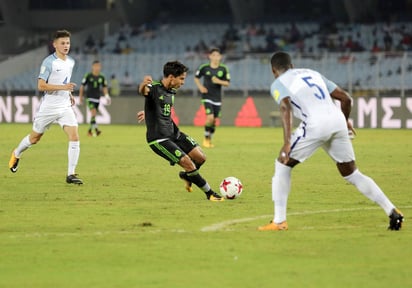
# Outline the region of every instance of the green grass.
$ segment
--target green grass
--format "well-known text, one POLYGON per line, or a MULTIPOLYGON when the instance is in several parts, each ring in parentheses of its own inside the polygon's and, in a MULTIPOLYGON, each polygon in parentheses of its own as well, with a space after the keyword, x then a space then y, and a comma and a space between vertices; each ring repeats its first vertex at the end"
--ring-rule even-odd
MULTIPOLYGON (((353 142, 360 170, 373 178, 405 215, 406 220, 402 232, 387 231, 388 220, 383 211, 340 177, 332 161, 320 150, 314 156, 294 169, 288 211, 289 230, 285 232, 257 232, 257 226, 267 223, 274 215, 270 189, 275 158, 280 148, 282 133, 278 128, 242 128, 222 127, 217 130, 214 149, 205 150, 209 159, 200 171, 215 189, 224 177, 233 175, 241 179, 244 185, 244 193, 239 199, 217 203, 208 202, 196 186, 193 193, 187 193, 177 175, 180 168, 173 167, 152 152, 145 142, 145 128, 141 126, 102 126, 103 134, 95 139, 85 137, 87 126, 81 126, 81 156, 77 171, 85 182, 81 187, 65 184, 67 164, 67 142, 64 134, 56 124, 45 135, 40 143, 24 153, 18 173, 10 173, 7 164, 11 150, 31 130, 31 125, 1 124, 0 166, 0 287, 411 287, 410 267, 412 230, 409 225, 412 208, 410 166, 412 159, 412 133, 408 130, 359 130, 357 138, 353 142)), ((182 127, 183 131, 201 141, 202 127, 182 127)))

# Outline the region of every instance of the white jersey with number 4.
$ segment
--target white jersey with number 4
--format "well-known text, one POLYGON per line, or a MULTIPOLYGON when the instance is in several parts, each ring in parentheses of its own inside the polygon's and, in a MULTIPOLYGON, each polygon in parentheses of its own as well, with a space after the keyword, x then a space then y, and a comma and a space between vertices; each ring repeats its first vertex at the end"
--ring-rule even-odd
MULTIPOLYGON (((49 84, 59 85, 63 85, 69 83, 71 79, 73 67, 74 67, 75 63, 74 59, 68 56, 63 60, 57 57, 55 52, 44 59, 41 66, 40 71, 38 78, 45 80, 49 84)), ((67 107, 71 107, 70 96, 70 92, 67 90, 60 90, 58 91, 45 91, 44 94, 41 105, 39 108, 42 112, 45 109, 67 109, 67 107)))
POLYGON ((310 69, 289 69, 278 77, 271 85, 271 95, 278 104, 286 97, 290 97, 294 116, 304 121, 307 126, 327 127, 336 131, 342 129, 346 129, 346 120, 340 108, 338 108, 329 94, 338 86, 335 83, 327 79, 319 73, 310 69))

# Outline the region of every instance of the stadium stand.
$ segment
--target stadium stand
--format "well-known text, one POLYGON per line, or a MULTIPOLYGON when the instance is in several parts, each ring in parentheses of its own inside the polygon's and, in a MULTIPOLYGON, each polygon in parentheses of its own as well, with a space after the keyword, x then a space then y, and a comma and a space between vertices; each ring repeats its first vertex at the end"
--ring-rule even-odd
MULTIPOLYGON (((102 61, 105 73, 108 77, 114 74, 119 80, 127 72, 131 75, 133 83, 138 83, 145 73, 160 77, 159 67, 168 60, 179 60, 185 62, 191 69, 190 74, 201 63, 206 61, 205 52, 210 46, 220 46, 225 52, 225 62, 231 71, 232 81, 231 90, 267 90, 273 78, 270 72, 269 59, 271 52, 280 49, 288 51, 295 55, 295 66, 314 68, 325 74, 344 87, 352 89, 374 89, 387 90, 412 89, 412 73, 412 26, 409 22, 364 24, 338 24, 334 27, 321 27, 319 23, 303 22, 302 23, 282 24, 267 23, 258 25, 252 24, 231 26, 225 23, 165 24, 155 28, 144 25, 136 28, 124 25, 116 32, 101 41, 95 41, 94 46, 87 50, 74 47, 72 55, 77 61, 72 81, 79 83, 84 73, 88 71, 91 62, 97 58, 102 61)), ((17 90, 36 90, 37 63, 34 68, 0 81, 0 89, 4 91, 17 90)), ((187 81, 184 89, 195 89, 194 81, 187 81)), ((134 91, 136 85, 132 85, 134 91)))

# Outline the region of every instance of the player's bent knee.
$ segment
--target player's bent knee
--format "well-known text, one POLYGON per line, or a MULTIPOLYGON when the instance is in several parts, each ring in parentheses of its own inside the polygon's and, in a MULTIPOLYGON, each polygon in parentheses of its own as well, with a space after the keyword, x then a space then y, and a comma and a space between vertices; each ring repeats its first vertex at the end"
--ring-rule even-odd
POLYGON ((37 144, 40 140, 41 137, 37 137, 35 138, 30 138, 30 143, 33 145, 37 144))
POLYGON ((188 155, 185 155, 180 159, 178 164, 187 171, 192 171, 196 169, 196 165, 194 163, 190 158, 188 155))
POLYGON ((349 162, 339 163, 336 164, 339 171, 342 177, 345 177, 351 175, 357 168, 354 160, 349 162))
POLYGON ((31 135, 30 133, 29 140, 32 145, 37 144, 40 140, 43 134, 36 133, 32 133, 31 135))
POLYGON ((202 165, 206 160, 206 156, 205 154, 199 146, 197 146, 188 154, 191 159, 196 163, 202 165))

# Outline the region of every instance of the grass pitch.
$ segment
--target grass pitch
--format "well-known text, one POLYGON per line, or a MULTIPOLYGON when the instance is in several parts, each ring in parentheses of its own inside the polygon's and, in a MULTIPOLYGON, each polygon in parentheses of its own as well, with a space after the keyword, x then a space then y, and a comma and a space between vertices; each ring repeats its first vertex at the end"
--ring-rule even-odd
MULTIPOLYGON (((47 131, 41 142, 24 153, 18 173, 12 175, 7 166, 10 152, 31 129, 31 125, 0 124, 1 141, 0 160, 3 164, 0 169, 0 287, 412 287, 410 271, 412 228, 408 225, 412 209, 410 166, 412 159, 412 133, 408 130, 360 130, 353 142, 360 170, 373 178, 406 216, 403 231, 387 231, 388 219, 384 212, 341 178, 331 160, 320 150, 310 159, 294 169, 288 211, 289 232, 258 232, 256 228, 272 219, 271 183, 275 158, 281 146, 282 132, 279 128, 244 128, 222 127, 217 129, 214 149, 205 150, 208 159, 200 172, 216 190, 225 176, 236 176, 244 183, 244 192, 239 199, 217 203, 206 201, 203 193, 196 186, 193 193, 187 193, 178 177, 179 167, 173 167, 152 152, 145 142, 145 129, 142 125, 128 126, 102 126, 103 134, 98 137, 86 137, 87 126, 81 126, 81 155, 77 171, 85 183, 82 187, 65 184, 67 164, 67 138, 57 125, 47 131)), ((202 138, 202 127, 180 127, 200 142, 202 138)))

